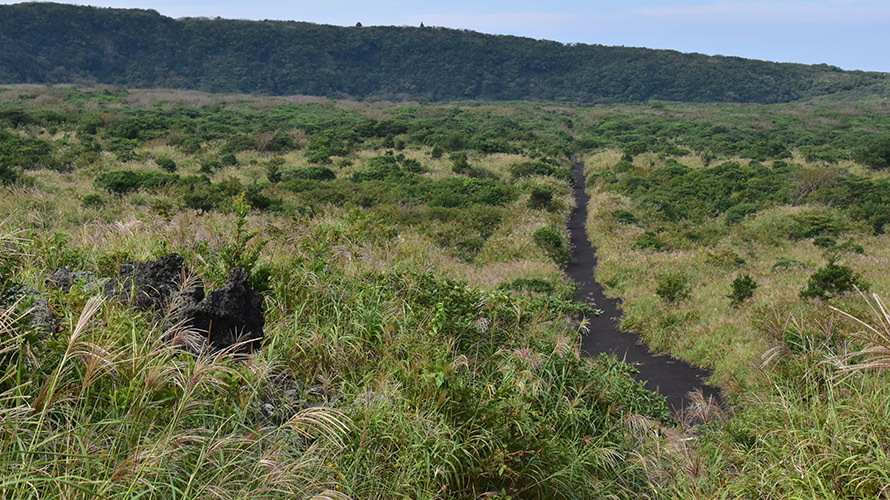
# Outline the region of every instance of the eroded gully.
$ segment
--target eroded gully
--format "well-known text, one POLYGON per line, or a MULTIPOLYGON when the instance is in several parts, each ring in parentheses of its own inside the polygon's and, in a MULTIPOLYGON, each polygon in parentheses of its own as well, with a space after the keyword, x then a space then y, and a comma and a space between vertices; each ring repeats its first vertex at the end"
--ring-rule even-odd
POLYGON ((680 410, 690 402, 688 394, 700 388, 704 395, 717 397, 719 390, 703 383, 709 375, 707 371, 671 357, 651 353, 636 334, 620 331, 618 323, 620 317, 619 300, 607 298, 604 294, 603 287, 594 279, 594 271, 597 263, 595 252, 586 232, 587 208, 590 198, 585 189, 584 163, 576 161, 573 167, 574 181, 574 196, 576 207, 571 216, 568 226, 572 247, 572 259, 565 271, 578 285, 576 294, 578 299, 596 309, 602 310, 602 315, 593 315, 588 318, 588 333, 582 337, 582 350, 586 355, 611 354, 635 366, 640 372, 634 376, 645 384, 647 388, 664 396, 669 406, 676 411, 680 410))

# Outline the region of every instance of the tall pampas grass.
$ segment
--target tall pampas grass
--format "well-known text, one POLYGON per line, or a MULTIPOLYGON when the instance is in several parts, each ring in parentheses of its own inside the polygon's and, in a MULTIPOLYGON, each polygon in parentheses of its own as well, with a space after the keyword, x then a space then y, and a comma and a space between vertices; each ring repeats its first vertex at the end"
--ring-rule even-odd
POLYGON ((871 320, 861 318, 832 306, 830 308, 858 325, 861 329, 847 335, 852 339, 862 344, 862 348, 836 357, 829 360, 840 368, 840 373, 846 374, 869 370, 883 370, 890 369, 890 313, 883 300, 875 292, 869 297, 860 291, 860 295, 864 298, 870 309, 872 314, 871 320))

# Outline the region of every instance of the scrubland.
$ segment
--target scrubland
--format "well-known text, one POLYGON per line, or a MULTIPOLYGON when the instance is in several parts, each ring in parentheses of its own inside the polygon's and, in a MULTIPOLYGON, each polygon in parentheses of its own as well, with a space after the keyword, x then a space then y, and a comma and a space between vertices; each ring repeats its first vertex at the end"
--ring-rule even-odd
POLYGON ((880 299, 887 296, 890 198, 885 151, 888 107, 882 100, 773 106, 653 104, 581 107, 532 103, 431 105, 343 102, 153 91, 15 86, 0 91, 0 234, 3 250, 0 260, 0 497, 7 498, 695 498, 883 498, 890 495, 888 454, 890 324, 880 299), (590 200, 588 230, 600 258, 596 278, 623 303, 622 328, 639 333, 651 348, 714 370, 711 382, 724 390, 721 404, 701 402, 679 415, 669 415, 663 400, 630 378, 633 369, 611 357, 580 357, 578 319, 589 313, 560 269, 568 257, 565 221, 573 207, 569 168, 574 157, 586 161, 590 200), (195 334, 170 321, 179 305, 175 296, 159 310, 138 310, 84 279, 65 292, 53 284, 52 273, 65 267, 109 279, 129 261, 145 261, 176 252, 193 273, 180 281, 183 294, 199 275, 209 288, 222 287, 231 268, 242 267, 264 299, 265 339, 254 353, 184 349, 175 339, 195 334))

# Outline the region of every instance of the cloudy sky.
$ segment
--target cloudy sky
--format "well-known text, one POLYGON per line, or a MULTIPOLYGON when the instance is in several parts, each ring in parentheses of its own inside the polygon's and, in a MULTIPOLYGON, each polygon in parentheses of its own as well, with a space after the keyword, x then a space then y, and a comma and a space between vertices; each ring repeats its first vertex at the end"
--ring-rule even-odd
POLYGON ((83 0, 66 2, 107 7, 147 8, 172 17, 198 16, 249 19, 295 20, 338 25, 420 25, 464 28, 488 33, 509 34, 554 40, 569 43, 589 43, 673 49, 682 51, 738 56, 784 62, 825 63, 845 68, 890 72, 890 1, 886 0, 602 0, 452 0, 448 1, 398 0, 338 0, 316 1, 255 0, 250 2, 222 0, 83 0))

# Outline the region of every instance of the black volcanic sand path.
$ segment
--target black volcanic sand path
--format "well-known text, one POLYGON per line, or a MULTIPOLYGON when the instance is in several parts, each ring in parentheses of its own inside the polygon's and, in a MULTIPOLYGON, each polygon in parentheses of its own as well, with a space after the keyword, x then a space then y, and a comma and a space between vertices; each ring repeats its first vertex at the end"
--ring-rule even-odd
POLYGON ((639 342, 639 338, 636 334, 621 332, 618 326, 620 315, 618 300, 606 298, 602 286, 594 280, 594 270, 597 264, 594 250, 587 236, 586 225, 589 197, 585 189, 584 164, 577 161, 573 167, 574 181, 574 196, 576 204, 568 225, 573 250, 571 263, 564 270, 578 285, 576 294, 581 301, 596 309, 602 310, 602 315, 593 315, 588 318, 589 333, 582 338, 582 351, 588 355, 595 355, 602 352, 612 354, 636 366, 639 372, 635 377, 644 382, 647 388, 666 397, 669 406, 677 411, 689 404, 688 393, 700 388, 705 396, 719 397, 717 389, 705 385, 704 380, 710 375, 707 371, 667 356, 655 355, 639 342))

